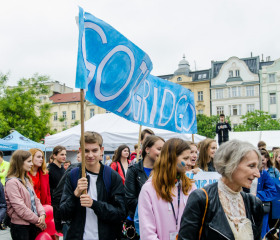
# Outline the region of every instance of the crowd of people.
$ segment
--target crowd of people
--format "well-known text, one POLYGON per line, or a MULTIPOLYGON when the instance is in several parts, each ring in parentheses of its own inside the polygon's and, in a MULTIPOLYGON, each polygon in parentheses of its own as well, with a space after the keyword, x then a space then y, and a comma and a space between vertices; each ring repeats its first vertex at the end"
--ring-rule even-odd
POLYGON ((225 129, 230 130, 230 125, 222 119, 216 131, 222 131, 218 150, 216 140, 206 139, 197 144, 177 138, 166 140, 156 135, 149 129, 143 129, 141 136, 141 147, 131 153, 129 146, 123 144, 117 148, 113 157, 107 157, 103 165, 104 148, 102 136, 95 132, 84 132, 85 148, 85 168, 86 176, 82 177, 80 149, 76 163, 67 162, 67 152, 64 146, 55 146, 48 164, 41 149, 32 149, 28 151, 18 150, 14 152, 9 162, 4 161, 2 152, 0 152, 0 214, 1 230, 6 228, 4 222, 9 225, 12 239, 20 240, 34 239, 39 240, 39 234, 48 230, 46 206, 53 206, 53 219, 55 226, 55 234, 51 237, 58 239, 62 233, 64 239, 106 240, 121 239, 163 240, 212 239, 262 239, 277 222, 275 211, 279 194, 280 166, 280 150, 275 148, 273 152, 268 152, 262 142, 256 147, 249 143, 236 140, 228 141, 225 129), (187 171, 195 174, 202 172, 218 172, 221 176, 218 182, 208 185, 198 190, 194 181, 186 176, 187 171))

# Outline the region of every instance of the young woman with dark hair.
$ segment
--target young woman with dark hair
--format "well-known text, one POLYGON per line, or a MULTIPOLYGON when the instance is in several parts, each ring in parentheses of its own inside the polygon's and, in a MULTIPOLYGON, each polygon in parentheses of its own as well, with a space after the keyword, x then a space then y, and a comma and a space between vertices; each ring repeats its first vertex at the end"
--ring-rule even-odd
POLYGON ((43 207, 36 195, 32 186, 32 181, 28 173, 30 171, 33 164, 32 161, 32 156, 30 152, 25 151, 21 150, 16 150, 13 154, 11 158, 10 167, 8 172, 5 190, 5 193, 7 205, 7 213, 11 220, 11 233, 12 239, 17 240, 31 240, 35 239, 38 233, 46 228, 45 219, 45 212, 43 207))
POLYGON ((201 142, 199 153, 198 162, 198 167, 204 171, 211 172, 216 171, 214 166, 213 163, 214 156, 217 149, 217 144, 215 140, 207 138, 201 142))
POLYGON ((155 162, 151 178, 149 178, 142 188, 139 196, 138 209, 141 240, 142 239, 148 240, 153 239, 176 239, 180 226, 181 218, 190 193, 196 188, 194 182, 187 177, 185 173, 191 169, 190 146, 183 140, 178 138, 168 139, 163 146, 159 157, 155 162))
POLYGON ((111 167, 114 170, 118 172, 122 179, 123 185, 125 182, 125 178, 129 163, 132 161, 130 159, 129 161, 130 155, 130 148, 126 145, 120 145, 117 150, 112 162, 111 167))

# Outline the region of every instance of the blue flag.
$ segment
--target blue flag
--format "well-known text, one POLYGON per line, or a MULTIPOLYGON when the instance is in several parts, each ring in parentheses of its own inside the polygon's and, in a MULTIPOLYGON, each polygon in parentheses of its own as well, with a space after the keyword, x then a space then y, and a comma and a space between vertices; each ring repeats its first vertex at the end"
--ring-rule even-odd
POLYGON ((148 55, 116 30, 108 24, 79 8, 79 40, 76 79, 76 88, 86 89, 86 99, 94 104, 136 123, 146 126, 165 129, 172 131, 183 133, 196 133, 197 129, 194 99, 193 93, 189 90, 177 84, 150 75, 153 65, 148 55))

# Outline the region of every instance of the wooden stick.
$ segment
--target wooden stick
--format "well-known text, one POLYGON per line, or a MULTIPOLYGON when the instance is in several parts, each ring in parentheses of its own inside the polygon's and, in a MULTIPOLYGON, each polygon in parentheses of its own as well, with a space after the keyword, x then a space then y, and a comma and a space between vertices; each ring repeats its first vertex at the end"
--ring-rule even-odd
POLYGON ((192 141, 194 144, 194 134, 192 134, 192 141))
POLYGON ((140 149, 140 145, 141 141, 140 143, 141 139, 142 125, 140 125, 139 130, 138 146, 137 151, 137 158, 136 162, 140 161, 139 160, 140 154, 139 155, 140 149))
POLYGON ((81 160, 82 173, 82 177, 86 177, 85 168, 85 148, 84 131, 84 90, 82 89, 80 89, 80 98, 81 112, 80 110, 81 118, 81 147, 80 145, 81 151, 81 156, 82 162, 81 160))

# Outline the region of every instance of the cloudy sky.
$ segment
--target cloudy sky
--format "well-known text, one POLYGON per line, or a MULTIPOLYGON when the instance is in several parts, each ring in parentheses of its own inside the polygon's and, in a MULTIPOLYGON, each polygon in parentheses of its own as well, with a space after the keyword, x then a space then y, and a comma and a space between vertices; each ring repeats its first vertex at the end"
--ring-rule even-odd
POLYGON ((75 17, 78 13, 78 5, 97 17, 108 23, 137 45, 149 55, 153 63, 152 75, 161 75, 173 73, 177 68, 178 63, 184 54, 189 62, 192 70, 207 69, 211 67, 211 60, 217 61, 226 60, 232 56, 236 56, 240 58, 249 57, 252 51, 254 56, 264 54, 265 59, 268 55, 274 60, 280 58, 280 43, 279 18, 280 0, 274 0, 261 1, 257 0, 122 0, 89 0, 85 1, 63 0, 50 0, 46 1, 36 0, 11 0, 7 1, 1 0, 0 15, 0 73, 10 73, 9 85, 14 85, 22 77, 29 78, 35 73, 50 75, 51 80, 57 80, 74 88, 76 66, 78 29, 75 22, 75 17))

